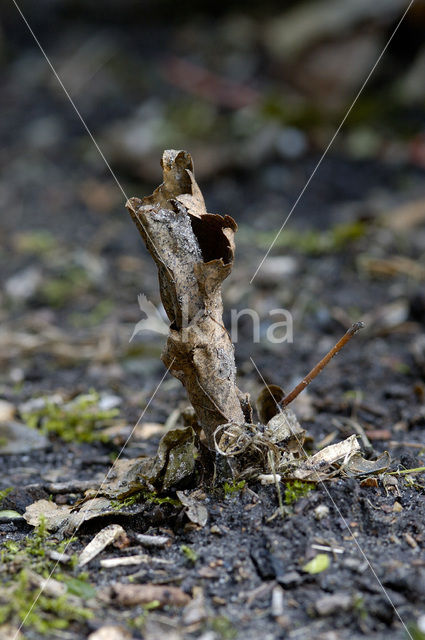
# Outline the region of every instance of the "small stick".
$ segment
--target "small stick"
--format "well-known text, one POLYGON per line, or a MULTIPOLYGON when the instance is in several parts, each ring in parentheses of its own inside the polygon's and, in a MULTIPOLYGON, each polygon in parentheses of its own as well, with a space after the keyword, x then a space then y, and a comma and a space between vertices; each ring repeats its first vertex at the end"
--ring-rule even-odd
POLYGON ((284 397, 280 404, 284 408, 290 404, 308 385, 323 369, 328 363, 345 345, 357 332, 365 326, 363 322, 360 321, 353 324, 345 334, 326 355, 305 377, 291 392, 284 397))
POLYGON ((417 467, 419 468, 414 468, 401 470, 397 470, 392 472, 388 472, 387 475, 405 475, 415 473, 421 473, 425 472, 425 467, 417 467))

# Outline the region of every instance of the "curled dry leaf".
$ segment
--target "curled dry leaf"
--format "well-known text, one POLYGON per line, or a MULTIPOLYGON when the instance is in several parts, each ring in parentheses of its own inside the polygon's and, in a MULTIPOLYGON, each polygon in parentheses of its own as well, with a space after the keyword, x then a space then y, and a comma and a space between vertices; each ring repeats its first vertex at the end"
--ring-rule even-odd
POLYGON ((156 456, 154 460, 150 476, 150 482, 156 486, 160 485, 165 490, 177 484, 182 480, 192 475, 195 467, 195 433, 191 427, 171 429, 161 438, 156 456))
POLYGON ((388 470, 391 463, 391 458, 389 453, 386 450, 378 459, 373 461, 365 459, 360 453, 357 453, 351 457, 345 466, 345 472, 349 475, 357 476, 378 474, 388 470))
POLYGON ((279 404, 285 396, 284 390, 279 385, 268 385, 261 390, 256 400, 256 407, 259 419, 264 424, 268 423, 279 411, 279 404))
POLYGON ((195 466, 195 433, 191 427, 182 427, 170 430, 161 438, 155 458, 141 458, 134 460, 120 460, 116 462, 108 478, 102 485, 101 490, 102 494, 114 499, 123 498, 144 489, 150 491, 155 488, 167 490, 192 474, 195 466))
POLYGON ((287 449, 287 450, 301 453, 305 438, 305 430, 302 429, 294 413, 291 409, 286 408, 282 410, 268 421, 264 429, 264 436, 271 442, 287 449))
POLYGON ((303 461, 293 470, 292 475, 295 479, 306 480, 316 482, 326 479, 329 475, 328 471, 332 465, 342 460, 345 466, 351 458, 360 448, 356 435, 352 435, 343 441, 326 447, 317 453, 303 461))
POLYGON ((177 495, 180 501, 185 507, 185 512, 190 521, 203 527, 206 523, 208 519, 208 513, 207 509, 204 504, 201 503, 199 499, 196 495, 197 491, 187 496, 183 491, 177 491, 177 495))
POLYGON ((196 413, 199 425, 203 428, 209 448, 214 449, 213 434, 216 428, 226 422, 244 423, 246 416, 247 399, 236 387, 236 371, 233 345, 222 321, 221 285, 232 269, 234 253, 234 234, 238 226, 231 217, 208 213, 200 190, 194 178, 191 155, 184 151, 166 150, 162 157, 163 182, 152 195, 141 199, 132 197, 126 205, 147 247, 158 267, 161 299, 170 322, 170 330, 166 348, 162 358, 171 373, 183 383, 196 413))

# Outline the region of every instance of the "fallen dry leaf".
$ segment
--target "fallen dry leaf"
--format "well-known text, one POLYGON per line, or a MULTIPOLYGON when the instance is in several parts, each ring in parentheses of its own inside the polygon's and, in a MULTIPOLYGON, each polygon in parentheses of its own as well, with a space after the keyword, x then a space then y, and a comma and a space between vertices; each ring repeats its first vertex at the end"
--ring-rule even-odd
POLYGON ((67 506, 59 506, 55 503, 44 499, 43 500, 39 500, 29 505, 23 515, 28 524, 35 527, 40 524, 40 518, 44 516, 47 529, 50 530, 57 530, 64 522, 68 520, 70 514, 71 508, 67 506))
POLYGON ((358 453, 352 456, 351 458, 345 466, 345 470, 348 475, 365 475, 382 473, 388 469, 391 463, 391 458, 389 453, 385 451, 378 459, 373 461, 363 458, 361 454, 358 453))
POLYGON ((195 466, 195 433, 191 427, 184 427, 170 430, 161 438, 153 464, 149 479, 151 483, 161 487, 166 490, 193 474, 195 466))
MULTIPOLYGON (((39 500, 28 506, 23 516, 28 523, 33 526, 39 526, 41 516, 44 516, 45 523, 48 530, 53 531, 60 530, 63 535, 69 535, 81 526, 85 522, 99 518, 113 515, 116 516, 117 512, 111 505, 111 501, 104 497, 98 497, 89 499, 79 505, 71 507, 66 505, 60 506, 52 502, 45 500, 39 500)), ((137 511, 138 505, 134 505, 133 510, 137 511)))
POLYGON ((343 460, 345 465, 360 448, 356 435, 352 435, 343 441, 326 447, 307 459, 299 462, 292 473, 292 477, 302 480, 318 481, 326 479, 328 476, 327 470, 338 461, 343 460))
POLYGON ((177 491, 177 495, 180 501, 185 507, 185 512, 190 521, 203 527, 206 523, 208 519, 208 513, 207 509, 203 503, 196 496, 196 492, 191 494, 187 495, 182 491, 177 491))

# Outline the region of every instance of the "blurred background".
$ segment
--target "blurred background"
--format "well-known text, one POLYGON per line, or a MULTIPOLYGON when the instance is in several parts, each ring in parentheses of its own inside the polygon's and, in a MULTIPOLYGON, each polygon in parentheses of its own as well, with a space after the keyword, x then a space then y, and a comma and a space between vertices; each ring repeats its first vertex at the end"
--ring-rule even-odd
MULTIPOLYGON (((126 196, 147 196, 161 181, 159 161, 164 148, 184 148, 192 153, 197 177, 211 212, 231 214, 239 224, 236 267, 225 288, 226 321, 231 309, 255 308, 262 316, 262 344, 253 345, 250 318, 242 318, 236 350, 241 376, 255 377, 248 355, 255 354, 266 378, 286 386, 305 373, 354 319, 367 318, 370 336, 396 335, 395 342, 377 340, 378 357, 397 375, 411 365, 411 343, 425 322, 425 234, 425 2, 415 1, 252 285, 249 281, 407 7, 406 0, 318 0, 311 2, 240 2, 128 0, 96 2, 92 0, 18 0, 19 6, 111 166, 126 196), (270 345, 265 338, 271 309, 287 307, 294 317, 294 345, 270 345)), ((13 402, 59 391, 67 398, 93 387, 125 401, 127 419, 135 418, 165 369, 159 359, 164 337, 146 332, 128 343, 135 323, 143 316, 137 304, 138 292, 159 304, 156 270, 124 208, 125 199, 12 2, 2 1, 0 22, 1 168, 0 191, 0 264, 3 284, 0 296, 0 393, 13 402)), ((368 384, 364 355, 355 354, 360 370, 340 369, 317 386, 343 381, 345 391, 368 384)), ((173 399, 183 397, 178 382, 167 379, 155 403, 156 419, 166 419, 173 399)), ((369 381, 371 390, 376 381, 376 370, 369 381)))

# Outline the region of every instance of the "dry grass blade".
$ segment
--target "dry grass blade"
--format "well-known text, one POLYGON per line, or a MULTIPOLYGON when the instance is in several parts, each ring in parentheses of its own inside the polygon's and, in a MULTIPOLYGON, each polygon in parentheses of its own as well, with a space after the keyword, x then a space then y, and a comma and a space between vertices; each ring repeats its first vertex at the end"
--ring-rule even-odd
POLYGON ((363 322, 360 321, 353 324, 345 334, 326 355, 304 378, 290 393, 285 396, 281 402, 281 406, 284 408, 290 404, 310 383, 323 369, 329 362, 351 339, 357 332, 365 326, 363 322))

